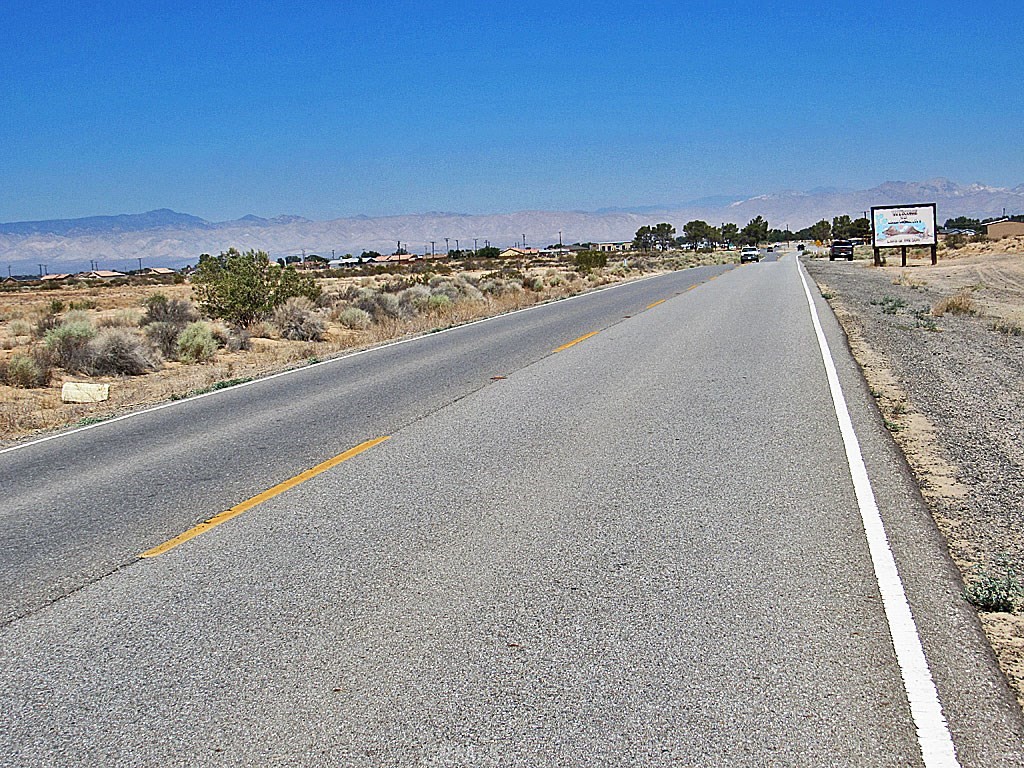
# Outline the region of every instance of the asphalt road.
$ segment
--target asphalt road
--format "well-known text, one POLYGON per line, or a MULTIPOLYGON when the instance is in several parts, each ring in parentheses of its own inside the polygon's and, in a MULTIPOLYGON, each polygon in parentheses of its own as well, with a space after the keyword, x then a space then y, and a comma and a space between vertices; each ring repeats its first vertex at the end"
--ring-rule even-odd
MULTIPOLYGON (((390 347, 2 454, 2 598, 7 624, 0 631, 0 763, 7 765, 582 765, 923 765, 921 750, 871 564, 849 469, 795 260, 791 256, 733 269, 676 273, 390 347), (136 554, 371 437, 390 439, 156 558, 137 561, 136 554)), ((876 496, 961 765, 1024 765, 1022 717, 982 640, 942 545, 829 315, 823 317, 876 496)))

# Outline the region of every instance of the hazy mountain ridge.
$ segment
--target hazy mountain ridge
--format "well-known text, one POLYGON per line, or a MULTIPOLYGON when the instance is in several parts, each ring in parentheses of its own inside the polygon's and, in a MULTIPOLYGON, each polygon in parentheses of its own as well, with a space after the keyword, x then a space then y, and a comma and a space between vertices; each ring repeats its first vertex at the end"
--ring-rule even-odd
POLYGON ((713 196, 676 206, 651 206, 596 211, 524 211, 480 215, 440 212, 379 217, 356 216, 316 222, 299 216, 281 215, 270 219, 249 215, 233 221, 215 222, 165 209, 139 214, 0 224, 0 260, 17 272, 37 272, 41 263, 51 272, 78 270, 95 260, 104 268, 133 268, 141 257, 145 266, 179 266, 196 261, 200 253, 217 253, 230 247, 263 249, 275 257, 305 252, 328 256, 372 250, 393 253, 399 242, 413 253, 429 252, 432 239, 436 253, 444 251, 446 237, 451 248, 481 246, 486 242, 503 247, 526 238, 528 246, 542 246, 558 242, 560 231, 563 242, 629 240, 640 226, 668 220, 680 230, 686 221, 699 218, 714 224, 730 221, 742 225, 755 216, 765 216, 773 227, 798 229, 823 218, 846 214, 857 217, 873 205, 936 202, 940 221, 959 215, 985 217, 1024 212, 1024 183, 1010 189, 976 184, 962 185, 942 178, 918 182, 889 181, 869 190, 822 188, 808 192, 784 191, 738 199, 727 196, 713 196))

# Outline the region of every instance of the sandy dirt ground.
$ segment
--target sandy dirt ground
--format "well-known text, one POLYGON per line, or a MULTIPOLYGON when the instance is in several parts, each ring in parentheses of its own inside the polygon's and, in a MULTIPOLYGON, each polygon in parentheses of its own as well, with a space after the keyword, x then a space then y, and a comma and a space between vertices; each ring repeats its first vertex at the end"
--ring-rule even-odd
MULTIPOLYGON (((939 264, 932 266, 928 258, 877 268, 864 261, 842 263, 810 258, 804 262, 839 318, 889 429, 905 454, 966 583, 983 574, 1014 572, 1018 580, 1024 578, 1024 421, 1019 417, 1024 410, 1024 237, 990 243, 972 243, 959 250, 941 250, 939 264)), ((980 612, 980 619, 1002 667, 1024 707, 1024 617, 1020 613, 980 612)))

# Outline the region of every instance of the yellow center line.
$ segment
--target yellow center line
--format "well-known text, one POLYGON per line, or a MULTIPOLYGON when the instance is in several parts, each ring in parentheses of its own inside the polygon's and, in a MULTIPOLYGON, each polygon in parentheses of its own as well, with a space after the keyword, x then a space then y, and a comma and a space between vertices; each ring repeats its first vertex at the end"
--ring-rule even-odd
POLYGON ((555 353, 563 351, 599 333, 597 330, 586 334, 574 340, 559 347, 554 350, 555 353))
POLYGON ((145 558, 156 557, 245 512, 369 449, 389 439, 390 436, 383 436, 362 443, 320 464, 276 485, 269 489, 225 511, 218 514, 160 545, 141 553, 138 557, 145 558))
POLYGON ((662 299, 654 302, 650 304, 645 308, 649 310, 657 306, 666 301, 666 299, 662 299))

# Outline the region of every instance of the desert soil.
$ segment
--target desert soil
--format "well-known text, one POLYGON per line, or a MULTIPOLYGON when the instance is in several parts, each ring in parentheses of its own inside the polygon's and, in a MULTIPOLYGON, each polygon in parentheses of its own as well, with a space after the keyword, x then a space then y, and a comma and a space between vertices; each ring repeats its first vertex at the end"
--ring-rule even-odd
MULTIPOLYGON (((905 454, 950 551, 967 582, 983 572, 991 574, 1024 573, 1024 377, 1024 237, 995 242, 973 244, 956 251, 941 251, 937 266, 926 260, 911 260, 907 266, 873 267, 869 261, 830 262, 826 259, 805 259, 807 269, 837 314, 887 424, 905 454), (958 311, 942 310, 951 296, 958 311)), ((1003 669, 1024 707, 1024 618, 1018 613, 980 612, 981 621, 1003 669)))

